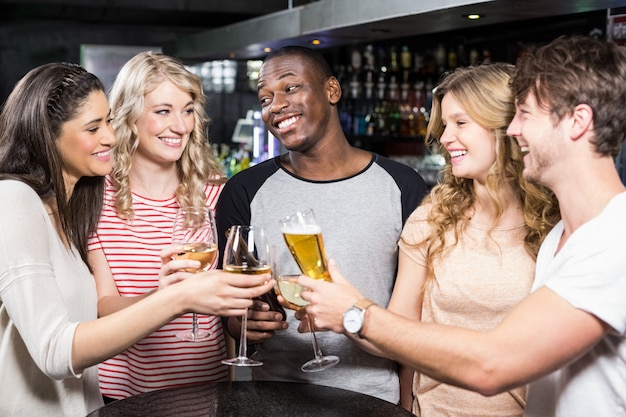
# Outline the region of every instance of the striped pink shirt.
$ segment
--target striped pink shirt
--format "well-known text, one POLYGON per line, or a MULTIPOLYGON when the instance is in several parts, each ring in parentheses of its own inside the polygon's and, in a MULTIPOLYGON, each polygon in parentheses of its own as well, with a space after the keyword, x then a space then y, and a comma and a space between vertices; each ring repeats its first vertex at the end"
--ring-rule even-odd
MULTIPOLYGON (((200 329, 210 330, 213 336, 208 341, 194 342, 182 341, 176 337, 177 332, 191 328, 191 314, 186 314, 174 320, 120 354, 100 364, 99 369, 100 388, 104 396, 118 399, 158 389, 203 382, 228 380, 228 369, 220 361, 226 357, 226 347, 220 317, 199 315, 198 320, 200 329)), ((118 217, 114 205, 114 187, 107 176, 103 211, 96 234, 89 241, 89 251, 103 250, 121 296, 136 296, 152 290, 158 287, 158 275, 161 265, 160 250, 172 243, 173 222, 178 206, 175 197, 162 201, 149 199, 133 193, 134 219, 128 223, 118 217)), ((206 185, 207 206, 214 207, 223 186, 206 185)))

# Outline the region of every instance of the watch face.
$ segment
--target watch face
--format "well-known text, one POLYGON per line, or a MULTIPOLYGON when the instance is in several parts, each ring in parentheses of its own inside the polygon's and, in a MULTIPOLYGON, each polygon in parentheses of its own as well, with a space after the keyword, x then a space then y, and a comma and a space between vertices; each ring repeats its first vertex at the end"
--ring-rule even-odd
POLYGON ((361 328, 362 324, 361 313, 358 309, 354 308, 349 308, 344 315, 343 323, 344 327, 348 332, 353 333, 357 333, 361 328))

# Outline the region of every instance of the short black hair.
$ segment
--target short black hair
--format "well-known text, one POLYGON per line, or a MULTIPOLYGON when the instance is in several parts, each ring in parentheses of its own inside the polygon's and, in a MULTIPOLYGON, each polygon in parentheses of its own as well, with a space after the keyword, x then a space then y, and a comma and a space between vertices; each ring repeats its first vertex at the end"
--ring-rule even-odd
POLYGON ((319 51, 306 47, 294 45, 289 45, 271 52, 265 57, 264 63, 278 57, 293 56, 298 56, 305 60, 306 62, 311 64, 311 68, 322 83, 334 75, 328 62, 319 51))

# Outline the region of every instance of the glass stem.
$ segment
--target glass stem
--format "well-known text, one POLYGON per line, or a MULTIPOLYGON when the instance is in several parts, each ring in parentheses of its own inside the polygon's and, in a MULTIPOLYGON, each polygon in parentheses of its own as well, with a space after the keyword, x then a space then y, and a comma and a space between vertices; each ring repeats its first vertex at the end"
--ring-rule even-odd
POLYGON ((246 336, 247 326, 247 314, 248 310, 247 307, 243 316, 242 315, 241 331, 240 335, 239 354, 239 358, 243 358, 247 357, 247 340, 246 336))
POLYGON ((320 360, 320 359, 323 355, 317 341, 315 332, 313 328, 312 321, 312 317, 308 316, 310 335, 311 333, 312 342, 315 358, 316 360, 320 360))
POLYGON ((198 318, 197 313, 193 313, 192 316, 192 324, 191 337, 193 341, 195 341, 197 336, 198 330, 198 318))

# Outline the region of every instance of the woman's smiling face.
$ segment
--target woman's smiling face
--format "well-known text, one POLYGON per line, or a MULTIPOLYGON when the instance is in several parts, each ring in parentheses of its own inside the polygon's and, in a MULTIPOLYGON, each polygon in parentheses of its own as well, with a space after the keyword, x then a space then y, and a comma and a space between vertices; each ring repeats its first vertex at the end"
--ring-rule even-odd
POLYGON ((61 132, 56 144, 63 162, 63 173, 68 193, 72 192, 73 187, 82 176, 103 176, 109 173, 113 167, 110 158, 110 151, 115 142, 115 138, 111 124, 109 103, 103 91, 93 91, 78 110, 76 116, 62 125, 61 132))
POLYGON ((448 93, 442 98, 441 105, 442 121, 445 128, 440 141, 450 155, 453 174, 458 177, 477 180, 482 183, 486 182, 487 175, 496 159, 495 137, 492 131, 481 126, 473 120, 452 93, 448 93))

